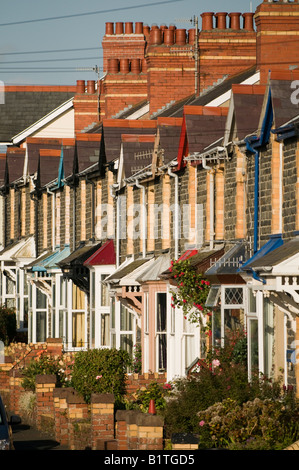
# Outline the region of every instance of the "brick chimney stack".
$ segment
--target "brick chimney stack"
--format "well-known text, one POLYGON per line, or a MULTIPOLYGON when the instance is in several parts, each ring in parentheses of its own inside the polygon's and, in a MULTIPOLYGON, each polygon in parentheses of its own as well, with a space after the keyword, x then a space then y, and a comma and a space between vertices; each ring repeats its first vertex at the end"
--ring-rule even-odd
POLYGON ((258 7, 255 14, 255 21, 257 29, 257 66, 261 73, 261 83, 265 85, 270 71, 281 70, 289 70, 299 65, 299 0, 283 0, 278 1, 270 0, 264 0, 258 7))

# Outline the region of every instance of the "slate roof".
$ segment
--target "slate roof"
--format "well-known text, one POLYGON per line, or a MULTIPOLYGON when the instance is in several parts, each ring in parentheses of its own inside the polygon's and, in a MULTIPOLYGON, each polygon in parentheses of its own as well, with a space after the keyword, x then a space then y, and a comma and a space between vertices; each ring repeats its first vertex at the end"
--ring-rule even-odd
POLYGON ((207 90, 202 92, 200 96, 191 95, 176 103, 167 109, 161 112, 158 116, 171 117, 182 117, 184 110, 184 106, 188 105, 191 106, 205 106, 209 104, 209 103, 223 94, 231 90, 232 84, 239 84, 247 79, 256 73, 256 67, 250 67, 250 68, 240 73, 228 78, 221 83, 217 84, 213 87, 207 90))
POLYGON ((257 85, 252 86, 246 85, 236 85, 232 87, 235 118, 236 133, 236 137, 240 140, 244 139, 247 136, 257 131, 259 124, 260 116, 264 99, 265 87, 257 85))
POLYGON ((4 178, 8 178, 7 182, 10 184, 16 181, 22 177, 24 173, 24 167, 26 150, 15 147, 12 148, 8 148, 7 153, 7 169, 8 173, 6 176, 4 170, 4 178))
POLYGON ((164 164, 166 164, 178 157, 178 152, 180 137, 181 128, 182 122, 182 118, 168 118, 164 119, 162 118, 158 118, 158 126, 160 138, 160 147, 164 152, 164 164))
POLYGON ((138 120, 134 121, 126 120, 112 119, 114 120, 104 120, 103 122, 102 139, 104 136, 101 158, 104 163, 109 163, 119 158, 120 154, 122 134, 141 134, 156 135, 156 121, 144 121, 138 120))
POLYGON ((299 237, 295 237, 269 253, 262 257, 250 263, 245 266, 257 270, 263 270, 269 268, 278 264, 297 254, 299 251, 299 237))
POLYGON ((75 151, 75 141, 72 139, 64 139, 64 142, 60 139, 28 139, 27 148, 28 146, 28 171, 29 175, 34 175, 39 169, 40 187, 42 187, 58 178, 58 171, 60 162, 61 150, 63 147, 64 176, 66 177, 72 174, 75 151))
MULTIPOLYGON (((274 117, 274 125, 276 128, 281 126, 289 121, 299 115, 299 104, 293 103, 291 97, 291 96, 294 91, 291 87, 292 80, 287 80, 281 79, 271 78, 270 83, 272 102, 274 117)), ((279 77, 279 74, 273 76, 279 77)))
MULTIPOLYGON (((5 87, 5 103, 0 105, 0 120, 1 124, 0 131, 0 142, 10 142, 13 137, 27 128, 64 103, 75 95, 75 87, 45 87, 46 91, 35 91, 35 87, 5 87)), ((42 87, 36 87, 36 90, 38 90, 42 87)))
POLYGON ((124 174, 125 178, 127 178, 151 164, 152 160, 153 151, 155 142, 155 135, 129 135, 125 134, 122 136, 123 154, 124 170, 124 174))
POLYGON ((188 143, 189 153, 198 152, 203 152, 205 148, 222 138, 223 138, 225 130, 227 117, 228 108, 214 108, 213 110, 209 107, 205 108, 201 107, 187 107, 185 110, 186 128, 188 143), (194 110, 194 114, 192 114, 192 110, 194 110))

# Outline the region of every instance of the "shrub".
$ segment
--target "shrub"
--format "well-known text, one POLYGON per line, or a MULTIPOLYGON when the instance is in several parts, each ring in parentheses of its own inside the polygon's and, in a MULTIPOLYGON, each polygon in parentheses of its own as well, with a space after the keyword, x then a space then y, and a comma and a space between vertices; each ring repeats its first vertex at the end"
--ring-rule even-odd
POLYGON ((276 400, 280 398, 282 391, 281 380, 270 380, 262 376, 253 376, 251 382, 248 381, 248 374, 247 365, 243 353, 244 337, 240 335, 234 344, 228 343, 224 348, 220 348, 209 353, 207 360, 200 365, 195 373, 189 377, 180 378, 173 382, 174 389, 164 411, 166 431, 168 437, 173 433, 181 432, 192 433, 197 433, 199 429, 197 416, 198 412, 203 411, 217 403, 229 399, 241 406, 245 402, 254 400, 255 398, 276 400), (237 345, 238 354, 235 353, 235 346, 237 345), (243 344, 240 348, 240 340, 243 344))
POLYGON ((6 345, 10 344, 14 339, 16 335, 16 331, 17 327, 16 322, 16 314, 14 310, 12 309, 6 308, 5 306, 1 306, 0 309, 0 341, 2 341, 6 345))
POLYGON ((42 353, 38 359, 33 359, 27 367, 22 370, 23 378, 22 385, 25 390, 35 391, 35 381, 37 375, 56 375, 56 387, 63 387, 68 385, 68 379, 64 362, 61 358, 56 358, 49 356, 45 353, 42 353))
POLYGON ((131 362, 129 354, 126 351, 114 349, 90 349, 92 350, 78 352, 75 357, 72 374, 71 384, 79 394, 81 394, 86 402, 89 403, 92 393, 113 393, 115 397, 115 401, 116 407, 121 405, 123 401, 123 397, 126 391, 126 371, 131 362))
POLYGON ((165 384, 163 385, 156 382, 153 382, 149 384, 147 388, 143 388, 138 390, 136 394, 135 404, 137 405, 140 410, 144 412, 148 412, 149 408, 150 400, 154 400, 156 410, 159 411, 164 410, 166 406, 166 398, 170 395, 171 385, 169 384, 165 384))
POLYGON ((277 400, 267 399, 263 400, 256 398, 241 405, 234 400, 227 398, 222 403, 217 403, 205 410, 198 413, 199 423, 199 435, 201 447, 205 448, 218 447, 233 449, 257 449, 264 450, 269 449, 278 450, 284 448, 299 438, 298 413, 298 408, 296 412, 293 407, 288 406, 284 400, 277 400))

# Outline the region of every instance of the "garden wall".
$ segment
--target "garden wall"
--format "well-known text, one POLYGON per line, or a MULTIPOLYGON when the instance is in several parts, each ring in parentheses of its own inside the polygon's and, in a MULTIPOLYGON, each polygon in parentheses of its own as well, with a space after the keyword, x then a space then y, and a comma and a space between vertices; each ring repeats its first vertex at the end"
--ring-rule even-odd
MULTIPOLYGON (((48 349, 48 345, 44 345, 37 348, 26 345, 18 345, 13 348, 14 353, 6 357, 6 362, 0 365, 0 394, 9 411, 20 415, 22 419, 42 431, 49 433, 59 442, 72 450, 163 450, 163 419, 158 415, 146 413, 136 410, 115 410, 114 403, 114 396, 110 394, 92 394, 90 405, 85 403, 82 397, 71 387, 63 388, 56 387, 56 375, 37 375, 36 380, 35 394, 27 391, 22 387, 22 368, 31 358, 40 356, 40 352, 53 348, 53 343, 48 349), (29 413, 23 408, 26 395, 34 399, 34 405, 29 413)), ((127 376, 127 392, 130 396, 139 389, 148 385, 154 381, 161 383, 166 383, 165 374, 133 374, 127 376)), ((60 353, 55 346, 55 353, 60 353)))

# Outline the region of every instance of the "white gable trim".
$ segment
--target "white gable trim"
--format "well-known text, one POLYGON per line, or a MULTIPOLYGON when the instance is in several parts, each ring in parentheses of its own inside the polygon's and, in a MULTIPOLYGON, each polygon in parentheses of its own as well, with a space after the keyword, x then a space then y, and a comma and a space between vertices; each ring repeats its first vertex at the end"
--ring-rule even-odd
POLYGON ((35 133, 43 127, 50 123, 54 120, 73 107, 73 97, 60 106, 52 111, 48 114, 26 129, 12 138, 13 145, 16 145, 25 140, 29 136, 35 133))

